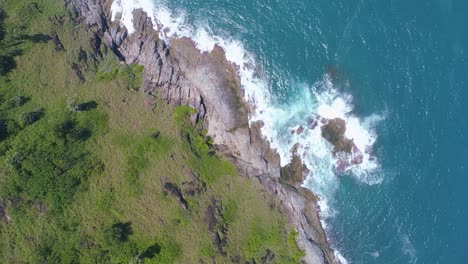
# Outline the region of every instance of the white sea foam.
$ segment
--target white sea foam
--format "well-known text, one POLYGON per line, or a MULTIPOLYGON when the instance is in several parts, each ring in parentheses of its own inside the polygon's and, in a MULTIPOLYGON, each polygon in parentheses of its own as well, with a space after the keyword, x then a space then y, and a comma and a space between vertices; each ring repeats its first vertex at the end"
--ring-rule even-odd
MULTIPOLYGON (((311 171, 303 185, 318 194, 321 199, 318 203, 323 227, 327 230, 327 219, 336 215, 333 205, 333 197, 340 184, 339 178, 335 173, 337 165, 337 159, 332 154, 332 146, 321 135, 322 119, 341 118, 345 120, 347 129, 345 136, 353 141, 363 155, 362 164, 350 165, 346 172, 365 184, 379 184, 383 178, 377 173, 379 165, 377 159, 372 156, 372 147, 377 138, 374 128, 385 116, 375 114, 365 118, 361 118, 353 114, 353 99, 351 95, 339 91, 328 74, 324 74, 321 79, 310 87, 304 84, 297 84, 300 92, 296 97, 289 100, 278 100, 271 94, 266 80, 260 77, 256 68, 257 64, 253 55, 244 49, 242 42, 233 39, 223 38, 214 34, 207 25, 195 27, 187 23, 186 17, 183 12, 173 13, 163 4, 158 2, 154 5, 152 0, 115 0, 112 5, 112 19, 120 18, 121 25, 126 27, 130 34, 134 32, 132 10, 141 8, 151 15, 156 28, 160 33, 160 37, 170 43, 171 38, 190 37, 201 52, 211 52, 216 45, 224 49, 227 59, 238 66, 242 87, 245 92, 245 100, 255 108, 250 118, 250 122, 263 121, 262 133, 279 153, 282 165, 289 164, 291 157, 291 151, 294 147, 304 163, 311 171), (299 128, 303 130, 301 134, 296 132, 299 128)), ((345 264, 347 260, 336 250, 335 257, 345 264)))
POLYGON ((402 252, 409 257, 409 263, 414 264, 412 263, 417 263, 417 261, 418 259, 416 250, 411 242, 410 237, 406 234, 401 236, 402 244, 402 252))
POLYGON ((133 24, 133 11, 136 9, 142 9, 149 14, 153 14, 152 13, 154 9, 154 5, 152 0, 115 0, 112 4, 111 8, 112 14, 112 20, 115 20, 116 18, 120 18, 120 22, 123 27, 124 25, 130 35, 135 31, 133 24))
POLYGON ((348 264, 348 261, 343 257, 339 251, 335 250, 334 249, 334 254, 335 258, 340 262, 338 263, 344 264, 348 264))

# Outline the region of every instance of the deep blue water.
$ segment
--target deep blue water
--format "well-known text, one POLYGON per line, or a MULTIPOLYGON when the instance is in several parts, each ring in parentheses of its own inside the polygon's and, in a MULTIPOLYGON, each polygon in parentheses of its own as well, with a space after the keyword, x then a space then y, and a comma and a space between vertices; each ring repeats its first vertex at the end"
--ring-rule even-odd
POLYGON ((468 68, 468 0, 416 0, 412 1, 394 0, 381 1, 319 0, 170 0, 165 3, 172 10, 184 10, 190 23, 208 25, 216 34, 240 40, 256 57, 271 85, 272 91, 280 100, 286 100, 302 89, 297 83, 312 85, 323 78, 325 72, 333 72, 338 82, 349 83, 339 87, 354 96, 355 115, 364 117, 376 113, 384 113, 385 119, 376 127, 378 138, 374 151, 379 160, 384 181, 376 185, 367 185, 350 176, 339 177, 339 187, 334 196, 334 206, 338 214, 328 220, 330 241, 350 263, 468 263, 468 68))

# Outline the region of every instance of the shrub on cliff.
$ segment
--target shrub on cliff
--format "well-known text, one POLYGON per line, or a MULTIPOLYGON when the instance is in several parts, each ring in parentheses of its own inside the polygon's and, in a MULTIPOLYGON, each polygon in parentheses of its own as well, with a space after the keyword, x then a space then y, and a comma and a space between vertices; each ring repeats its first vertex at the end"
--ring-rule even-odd
MULTIPOLYGON (((65 119, 51 126, 55 129, 50 129, 50 123, 45 120, 38 121, 36 125, 25 128, 12 140, 9 150, 6 152, 7 176, 1 188, 4 194, 11 198, 16 197, 23 197, 27 199, 38 200, 58 209, 71 200, 75 192, 86 187, 87 178, 98 169, 100 165, 86 149, 84 141, 90 136, 91 131, 78 125, 73 119, 65 119)), ((24 122, 28 124, 38 119, 28 114, 24 122)))
POLYGON ((130 65, 125 64, 121 64, 116 60, 112 58, 108 57, 100 66, 96 74, 96 79, 101 82, 109 82, 117 79, 119 81, 124 83, 122 84, 132 90, 136 91, 140 88, 143 76, 144 67, 135 63, 130 65))
POLYGON ((138 255, 138 250, 137 245, 129 238, 133 233, 131 223, 128 222, 126 223, 119 222, 104 230, 103 231, 101 236, 102 238, 101 246, 103 250, 101 254, 103 254, 102 258, 107 260, 111 263, 128 263, 138 255))
POLYGON ((22 113, 20 118, 22 126, 27 126, 32 124, 36 122, 43 117, 44 113, 45 112, 41 109, 37 109, 37 110, 30 112, 22 113))

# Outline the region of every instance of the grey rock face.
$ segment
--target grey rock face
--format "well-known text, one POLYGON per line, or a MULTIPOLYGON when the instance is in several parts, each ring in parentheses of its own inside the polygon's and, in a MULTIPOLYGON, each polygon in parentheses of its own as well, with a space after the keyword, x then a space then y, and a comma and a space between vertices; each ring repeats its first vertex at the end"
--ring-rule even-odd
POLYGON ((156 96, 173 105, 189 105, 197 110, 197 114, 193 117, 193 122, 201 122, 213 139, 219 151, 232 161, 237 167, 240 174, 258 180, 268 192, 279 198, 289 221, 298 231, 297 241, 300 248, 306 251, 305 263, 336 263, 318 218, 315 196, 307 190, 299 187, 300 183, 287 183, 280 179, 280 157, 260 135, 261 121, 249 125, 248 117, 250 109, 242 100, 243 96, 236 67, 227 61, 223 49, 217 46, 212 52, 201 54, 190 39, 170 39, 170 47, 162 40, 154 29, 150 18, 141 10, 134 10, 134 33, 129 36, 125 28, 121 28, 118 22, 110 22, 110 10, 111 0, 68 0, 72 8, 86 25, 96 33, 96 37, 102 39, 113 52, 124 62, 130 64, 136 62, 145 67, 143 90, 150 96, 156 96))

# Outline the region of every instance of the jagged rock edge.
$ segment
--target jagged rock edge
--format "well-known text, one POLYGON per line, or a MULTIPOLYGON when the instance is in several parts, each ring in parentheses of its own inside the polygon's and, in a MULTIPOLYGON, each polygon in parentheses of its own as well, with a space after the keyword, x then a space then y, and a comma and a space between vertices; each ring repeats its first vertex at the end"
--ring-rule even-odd
POLYGON ((189 105, 198 110, 193 122, 201 121, 220 151, 236 165, 240 174, 256 179, 266 190, 278 199, 289 221, 298 231, 297 244, 306 254, 304 263, 338 263, 335 259, 319 220, 316 205, 316 197, 309 191, 301 187, 293 186, 281 180, 279 157, 275 151, 271 150, 268 142, 263 139, 260 133, 261 123, 254 123, 249 127, 244 127, 248 120, 249 107, 244 102, 239 106, 236 99, 243 97, 235 67, 225 60, 223 51, 218 48, 210 53, 200 54, 189 39, 171 39, 171 49, 158 37, 158 33, 153 30, 151 20, 141 9, 134 12, 135 33, 129 36, 124 28, 120 27, 119 23, 110 21, 110 7, 113 0, 65 0, 65 5, 73 11, 79 22, 84 23, 88 29, 93 31, 96 43, 105 43, 116 55, 121 60, 128 64, 137 62, 145 67, 143 86, 144 92, 150 95, 157 95, 167 103, 175 105, 189 105), (210 81, 199 78, 210 72, 210 81))

